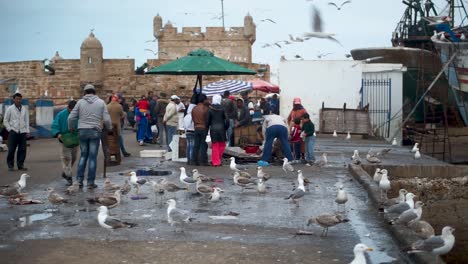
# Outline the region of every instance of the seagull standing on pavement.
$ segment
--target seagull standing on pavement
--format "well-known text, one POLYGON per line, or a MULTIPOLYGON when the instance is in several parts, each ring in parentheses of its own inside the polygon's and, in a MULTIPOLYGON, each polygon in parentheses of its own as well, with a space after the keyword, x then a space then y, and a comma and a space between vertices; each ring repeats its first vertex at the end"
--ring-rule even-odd
POLYGON ((413 153, 415 153, 419 150, 418 145, 419 143, 416 142, 413 147, 411 151, 413 153))
POLYGON ((245 190, 243 189, 249 185, 251 185, 255 184, 255 181, 252 179, 245 177, 242 176, 238 173, 240 172, 234 172, 234 176, 233 179, 235 184, 241 187, 242 187, 242 192, 245 190))
POLYGON ((116 190, 114 194, 111 194, 105 193, 99 196, 92 198, 87 198, 86 200, 91 204, 99 203, 100 204, 107 207, 108 208, 113 208, 120 204, 121 198, 121 193, 120 189, 116 190))
POLYGON ((203 196, 208 196, 212 194, 214 190, 213 189, 212 187, 202 184, 202 179, 200 178, 199 177, 196 183, 196 188, 197 192, 203 196))
POLYGON ((133 186, 135 188, 137 196, 139 193, 139 191, 140 185, 144 185, 147 181, 146 179, 140 178, 139 179, 136 175, 136 172, 132 171, 131 173, 130 171, 130 182, 133 186))
POLYGON ((293 167, 288 160, 289 159, 285 157, 283 160, 283 166, 282 166, 284 173, 285 171, 285 176, 287 176, 288 172, 294 172, 294 168, 293 167))
POLYGON ((53 188, 49 187, 45 190, 48 192, 48 199, 52 204, 56 205, 66 203, 68 203, 68 200, 60 195, 56 192, 55 192, 53 188))
POLYGON ((230 163, 230 169, 233 171, 237 171, 246 170, 249 169, 245 166, 243 166, 236 164, 235 159, 236 158, 232 157, 229 159, 231 160, 230 163))
POLYGON ((397 146, 398 144, 396 138, 393 138, 392 145, 393 146, 397 146))
POLYGON ((376 168, 376 169, 373 176, 373 180, 378 183, 379 182, 380 182, 381 177, 382 173, 381 175, 381 170, 380 168, 376 168))
POLYGON ((414 159, 421 159, 421 155, 419 151, 420 150, 416 150, 415 154, 414 155, 414 159))
POLYGON ((346 210, 345 205, 348 200, 348 197, 346 191, 344 189, 343 185, 340 185, 337 194, 335 201, 338 205, 342 205, 343 207, 343 211, 346 212, 346 210))
POLYGON ((327 166, 328 162, 327 154, 328 153, 324 152, 322 154, 322 159, 315 162, 314 165, 318 166, 319 167, 323 167, 327 166))
POLYGON ((262 179, 263 181, 264 182, 270 179, 271 178, 270 174, 267 173, 262 170, 264 169, 260 166, 258 166, 257 169, 257 177, 258 179, 262 179))
POLYGON ((398 224, 404 225, 408 225, 413 222, 419 221, 422 215, 422 206, 424 206, 423 202, 419 201, 417 201, 413 209, 409 209, 404 212, 396 218, 392 219, 390 222, 391 225, 398 224))
POLYGON ((26 186, 26 179, 30 177, 28 174, 22 174, 17 182, 4 186, 4 188, 0 189, 0 195, 3 196, 8 196, 17 195, 21 193, 21 190, 25 188, 26 186))
POLYGON ((299 206, 299 200, 305 195, 305 191, 304 182, 303 180, 299 180, 299 185, 296 190, 287 197, 283 199, 288 200, 290 199, 297 205, 295 206, 299 206))
POLYGON ((352 262, 349 264, 367 264, 364 252, 369 252, 373 251, 373 249, 364 244, 357 244, 354 248, 353 253, 354 251, 354 258, 352 262))
POLYGON ((193 221, 193 217, 192 219, 187 211, 176 208, 176 202, 174 199, 170 199, 165 203, 168 205, 167 209, 167 213, 168 223, 172 226, 176 226, 175 231, 177 231, 177 225, 182 225, 182 226, 186 223, 193 221))
POLYGON ((389 199, 387 197, 387 193, 390 188, 391 188, 391 184, 388 178, 387 174, 382 174, 381 180, 379 182, 379 188, 381 191, 381 198, 385 199, 385 200, 389 199))
POLYGON ((258 182, 257 183, 257 189, 258 193, 262 194, 266 193, 266 185, 263 179, 264 178, 259 178, 258 182))
POLYGON ((405 202, 396 204, 385 209, 384 210, 385 213, 388 214, 400 214, 409 209, 415 208, 414 207, 414 200, 413 200, 416 196, 412 193, 407 193, 405 197, 405 202))
POLYGON ((214 187, 213 190, 213 191, 209 197, 208 198, 209 201, 212 202, 216 202, 220 200, 221 196, 221 192, 224 192, 224 190, 223 190, 218 187, 214 187))
POLYGON ((353 163, 354 164, 358 165, 362 163, 361 162, 359 155, 359 151, 358 150, 354 150, 353 154, 351 158, 353 163))
POLYGON ((348 140, 352 139, 351 138, 351 135, 349 131, 348 131, 347 135, 345 139, 348 140))
POLYGON ((191 190, 190 187, 195 185, 197 181, 196 180, 192 178, 187 176, 186 172, 184 167, 180 167, 180 175, 179 180, 182 184, 186 185, 188 190, 191 190))
POLYGON ((333 137, 338 137, 336 130, 334 130, 333 135, 333 137))
POLYGON ((370 163, 381 163, 381 160, 375 156, 371 156, 370 154, 366 154, 366 160, 370 163))
POLYGON ((313 218, 308 219, 307 226, 309 226, 314 223, 315 223, 323 227, 323 230, 321 236, 325 238, 328 234, 328 228, 339 224, 342 223, 348 222, 349 220, 338 214, 326 213, 325 213, 313 218))
POLYGON ((78 192, 79 190, 79 182, 75 181, 71 186, 69 186, 65 192, 66 195, 72 195, 78 192))
POLYGON ((120 220, 116 218, 110 217, 108 214, 108 208, 105 206, 100 206, 98 209, 98 222, 101 227, 108 229, 126 228, 130 228, 136 226, 136 224, 125 222, 120 220))

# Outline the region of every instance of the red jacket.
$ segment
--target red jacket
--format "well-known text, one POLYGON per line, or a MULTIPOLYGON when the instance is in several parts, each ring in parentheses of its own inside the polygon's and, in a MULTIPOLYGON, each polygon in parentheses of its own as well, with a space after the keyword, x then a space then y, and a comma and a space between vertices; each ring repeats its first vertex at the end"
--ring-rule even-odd
POLYGON ((149 110, 150 106, 150 103, 145 99, 143 99, 139 101, 136 105, 136 107, 137 107, 141 110, 149 110))
POLYGON ((295 124, 291 129, 291 134, 290 141, 293 142, 301 142, 302 140, 300 136, 301 132, 301 127, 299 125, 295 124))

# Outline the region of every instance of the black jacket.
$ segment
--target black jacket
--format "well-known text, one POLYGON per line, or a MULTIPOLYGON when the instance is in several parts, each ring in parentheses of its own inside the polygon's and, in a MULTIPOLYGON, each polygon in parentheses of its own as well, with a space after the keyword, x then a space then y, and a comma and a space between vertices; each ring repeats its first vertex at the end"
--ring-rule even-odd
POLYGON ((251 120, 251 119, 248 108, 244 106, 243 108, 239 109, 236 106, 236 119, 239 123, 239 126, 244 126, 250 124, 251 120))
POLYGON ((223 142, 227 141, 226 131, 229 127, 229 123, 225 113, 224 108, 220 105, 213 105, 209 107, 207 122, 207 127, 209 127, 211 140, 213 142, 223 142))

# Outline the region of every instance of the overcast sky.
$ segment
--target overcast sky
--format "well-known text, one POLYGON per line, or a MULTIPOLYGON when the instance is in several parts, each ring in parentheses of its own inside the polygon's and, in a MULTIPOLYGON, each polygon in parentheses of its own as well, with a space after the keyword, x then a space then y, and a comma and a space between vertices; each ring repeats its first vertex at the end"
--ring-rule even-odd
MULTIPOLYGON (((137 66, 155 55, 143 49, 157 49, 156 43, 144 43, 153 38, 153 17, 159 13, 163 19, 163 24, 170 20, 175 27, 192 26, 221 26, 221 20, 213 18, 221 13, 221 0, 141 0, 13 0, 0 0, 0 25, 1 29, 0 40, 0 61, 38 60, 52 57, 57 49, 65 59, 78 59, 82 41, 86 38, 92 28, 104 47, 104 58, 135 58, 137 66)), ((307 59, 315 59, 318 53, 333 53, 326 58, 335 59, 344 59, 344 55, 354 48, 390 46, 391 35, 403 13, 405 7, 400 0, 354 0, 339 11, 324 0, 224 0, 225 20, 226 27, 235 26, 243 26, 243 17, 250 12, 257 26, 257 39, 253 47, 253 62, 268 63, 275 67, 281 55, 291 59, 297 54, 307 59), (313 2, 321 10, 325 25, 325 31, 336 33, 344 48, 330 41, 313 39, 300 44, 288 45, 283 48, 262 48, 263 44, 288 39, 288 33, 298 37, 310 29, 310 6, 313 2), (260 21, 267 18, 274 20, 276 24, 260 21)), ((435 0, 436 5, 442 6, 445 0, 435 0)))

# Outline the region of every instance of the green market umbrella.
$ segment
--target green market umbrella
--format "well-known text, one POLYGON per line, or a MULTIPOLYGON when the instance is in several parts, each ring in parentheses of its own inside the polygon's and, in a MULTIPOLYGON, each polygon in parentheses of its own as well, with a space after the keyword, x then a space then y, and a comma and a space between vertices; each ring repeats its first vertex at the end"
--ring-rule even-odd
POLYGON ((155 67, 145 73, 148 74, 177 75, 197 75, 197 81, 194 89, 194 93, 198 83, 200 88, 202 87, 202 75, 253 75, 257 72, 239 65, 217 57, 212 52, 202 49, 200 49, 189 52, 187 56, 186 56, 173 61, 166 64, 155 67))

